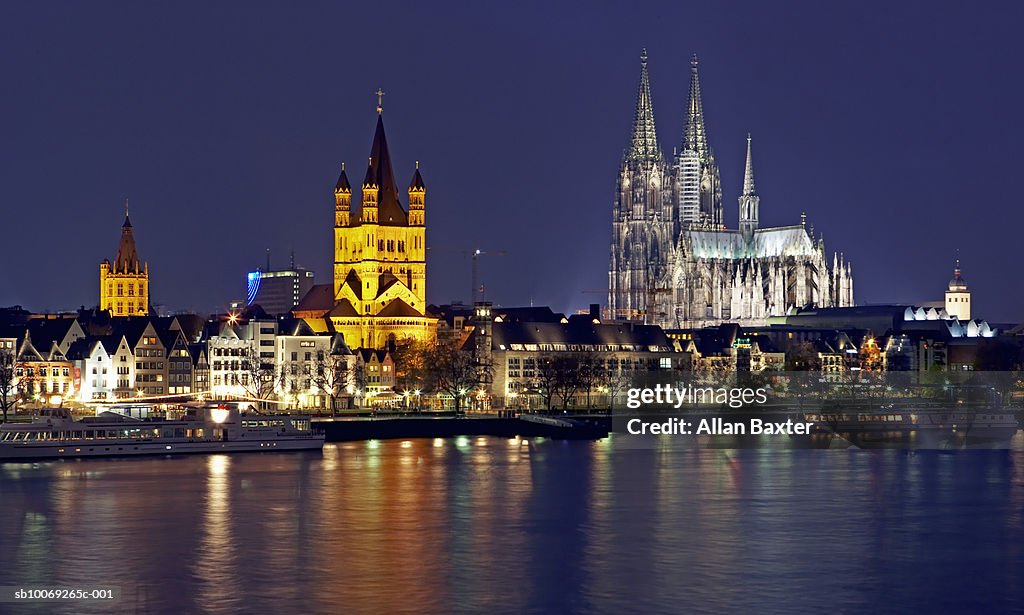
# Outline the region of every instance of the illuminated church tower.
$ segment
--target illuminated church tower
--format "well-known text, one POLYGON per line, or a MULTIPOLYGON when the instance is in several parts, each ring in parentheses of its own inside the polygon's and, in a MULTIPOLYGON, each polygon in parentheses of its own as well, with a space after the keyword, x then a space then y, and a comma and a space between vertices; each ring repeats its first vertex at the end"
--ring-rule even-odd
POLYGON ((119 246, 113 263, 106 259, 100 264, 100 309, 107 310, 115 317, 148 315, 149 309, 148 264, 140 261, 137 252, 131 223, 129 217, 126 203, 126 213, 119 246))
POLYGON ((382 348, 405 337, 428 341, 433 339, 435 320, 426 316, 425 273, 425 185, 417 164, 407 192, 409 201, 408 211, 400 201, 383 125, 381 97, 384 93, 378 90, 378 117, 367 170, 361 186, 361 201, 358 213, 352 210, 352 191, 343 165, 335 187, 334 274, 334 307, 328 314, 335 331, 342 333, 350 348, 382 348))

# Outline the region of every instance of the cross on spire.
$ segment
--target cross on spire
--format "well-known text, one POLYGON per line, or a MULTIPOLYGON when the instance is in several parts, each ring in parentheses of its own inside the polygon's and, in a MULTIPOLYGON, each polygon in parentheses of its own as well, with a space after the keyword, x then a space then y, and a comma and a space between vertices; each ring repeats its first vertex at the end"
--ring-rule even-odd
POLYGON ((382 108, 383 110, 382 103, 383 97, 385 93, 381 88, 377 88, 379 89, 375 92, 378 98, 377 110, 379 114, 382 113, 382 108))

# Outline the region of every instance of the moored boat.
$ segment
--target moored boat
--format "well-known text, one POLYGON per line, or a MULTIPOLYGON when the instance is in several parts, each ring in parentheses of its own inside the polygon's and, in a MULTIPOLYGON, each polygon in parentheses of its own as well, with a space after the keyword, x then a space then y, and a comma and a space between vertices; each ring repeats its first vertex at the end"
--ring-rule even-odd
POLYGON ((220 404, 212 403, 187 407, 164 418, 135 418, 112 412, 106 412, 76 420, 63 408, 45 408, 30 423, 9 423, 0 425, 0 462, 30 459, 65 458, 169 454, 321 449, 325 436, 313 432, 309 416, 242 412, 236 404, 220 404))

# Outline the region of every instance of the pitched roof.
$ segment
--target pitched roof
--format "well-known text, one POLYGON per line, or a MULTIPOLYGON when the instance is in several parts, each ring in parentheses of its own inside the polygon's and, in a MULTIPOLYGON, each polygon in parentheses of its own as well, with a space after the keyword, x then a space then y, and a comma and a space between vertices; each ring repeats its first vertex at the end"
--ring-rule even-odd
POLYGON ((419 170, 418 162, 415 171, 409 187, 410 189, 414 189, 425 190, 425 185, 419 170))
POLYGON ((552 344, 610 346, 636 346, 646 348, 653 346, 669 350, 674 346, 660 327, 652 325, 642 325, 630 323, 595 323, 588 317, 569 319, 565 322, 531 322, 527 321, 507 322, 494 322, 492 327, 493 343, 496 347, 513 344, 552 344))
POLYGON ((360 316, 357 311, 347 299, 340 299, 337 303, 327 314, 328 316, 341 317, 349 317, 360 316))
POLYGON ((312 311, 325 313, 333 307, 334 302, 333 287, 332 283, 314 284, 293 309, 293 312, 305 312, 312 311))
POLYGON ((394 299, 378 313, 378 316, 385 317, 418 317, 423 315, 400 299, 394 299))
POLYGON ((344 163, 342 163, 341 170, 337 181, 335 187, 336 192, 344 191, 351 192, 351 188, 345 171, 344 163))
POLYGON ((122 233, 117 253, 113 265, 114 271, 134 271, 139 264, 139 259, 136 248, 132 225, 126 213, 125 221, 122 227, 122 233))
POLYGON ((407 214, 401 204, 392 166, 383 123, 382 115, 379 114, 370 155, 369 166, 364 184, 373 183, 379 189, 377 206, 378 210, 378 224, 385 226, 404 226, 408 224, 407 214))

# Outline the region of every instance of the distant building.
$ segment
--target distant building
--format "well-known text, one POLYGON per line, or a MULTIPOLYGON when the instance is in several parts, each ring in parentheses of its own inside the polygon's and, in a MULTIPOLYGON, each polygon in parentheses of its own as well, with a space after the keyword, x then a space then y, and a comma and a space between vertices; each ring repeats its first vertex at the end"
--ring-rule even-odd
POLYGON ((100 265, 100 309, 109 311, 112 316, 144 316, 149 314, 149 292, 148 263, 140 261, 137 251, 132 227, 126 207, 126 215, 122 228, 121 238, 114 262, 105 259, 100 265))
POLYGON ((269 315, 284 315, 289 313, 309 291, 314 286, 314 272, 293 265, 289 269, 281 270, 258 270, 247 274, 247 280, 246 301, 247 305, 258 305, 269 315))
POLYGON ((462 347, 463 351, 474 353, 476 364, 487 374, 480 378, 480 389, 466 393, 477 405, 488 404, 493 408, 540 409, 551 396, 551 380, 558 377, 553 371, 571 365, 571 369, 591 369, 602 374, 602 378, 581 386, 571 394, 572 400, 563 400, 557 405, 605 407, 625 391, 621 389, 627 381, 654 372, 671 372, 689 369, 690 355, 676 351, 674 343, 659 326, 622 322, 602 322, 595 310, 589 314, 566 316, 544 308, 495 308, 488 302, 478 302, 474 307, 473 327, 462 347))
POLYGON ((960 263, 957 259, 953 277, 949 281, 945 295, 945 311, 951 316, 963 321, 971 321, 971 294, 965 281, 961 275, 960 263))

